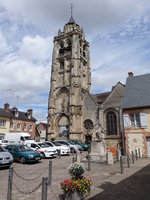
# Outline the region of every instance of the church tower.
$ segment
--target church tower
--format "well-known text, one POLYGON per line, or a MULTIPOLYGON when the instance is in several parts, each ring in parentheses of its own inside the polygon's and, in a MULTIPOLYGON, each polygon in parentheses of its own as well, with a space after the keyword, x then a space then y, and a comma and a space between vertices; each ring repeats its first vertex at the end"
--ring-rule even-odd
POLYGON ((50 90, 48 104, 48 131, 47 138, 48 140, 60 137, 65 135, 68 139, 83 139, 83 96, 86 92, 90 92, 91 80, 90 60, 89 53, 89 43, 85 40, 85 36, 83 30, 74 20, 71 13, 71 17, 67 24, 64 27, 62 32, 59 28, 58 35, 54 37, 54 44, 52 60, 51 73, 51 77, 50 90))

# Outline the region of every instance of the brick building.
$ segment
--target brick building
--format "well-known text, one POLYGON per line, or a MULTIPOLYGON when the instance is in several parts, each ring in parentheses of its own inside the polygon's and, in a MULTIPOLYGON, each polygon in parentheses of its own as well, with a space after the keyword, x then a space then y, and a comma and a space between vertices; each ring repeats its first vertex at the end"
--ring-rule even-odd
POLYGON ((6 133, 9 132, 27 132, 32 136, 30 137, 35 138, 35 126, 36 120, 33 116, 33 111, 32 109, 28 109, 27 112, 24 112, 20 111, 15 107, 14 107, 10 109, 8 103, 6 103, 5 105, 4 103, 4 108, 0 108, 0 133, 1 135, 6 133))

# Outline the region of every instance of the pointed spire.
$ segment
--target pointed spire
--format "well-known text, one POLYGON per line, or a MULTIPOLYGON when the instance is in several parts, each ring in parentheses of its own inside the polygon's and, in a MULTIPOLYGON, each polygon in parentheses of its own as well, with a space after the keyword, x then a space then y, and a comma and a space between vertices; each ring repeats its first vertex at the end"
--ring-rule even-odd
POLYGON ((68 22, 68 24, 75 24, 75 21, 73 17, 73 4, 71 2, 71 8, 70 6, 71 12, 71 16, 68 22))
POLYGON ((68 24, 75 24, 75 19, 74 21, 72 14, 68 22, 68 24))

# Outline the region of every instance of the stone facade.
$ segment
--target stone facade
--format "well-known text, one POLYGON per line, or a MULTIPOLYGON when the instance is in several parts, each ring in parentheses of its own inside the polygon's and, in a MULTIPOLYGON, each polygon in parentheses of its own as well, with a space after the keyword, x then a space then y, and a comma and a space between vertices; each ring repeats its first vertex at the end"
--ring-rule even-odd
POLYGON ((85 40, 85 36, 81 27, 75 23, 72 17, 71 17, 68 23, 64 26, 64 30, 62 33, 59 29, 58 35, 54 39, 54 45, 52 62, 51 79, 51 85, 49 97, 48 110, 48 132, 47 139, 56 138, 61 134, 66 134, 69 138, 74 139, 79 139, 83 140, 83 128, 83 119, 84 111, 83 104, 86 94, 90 91, 91 79, 90 63, 89 50, 89 43, 85 40))
POLYGON ((89 43, 85 40, 85 36, 83 30, 80 26, 76 24, 73 18, 71 17, 68 23, 64 27, 63 33, 60 29, 57 35, 54 39, 54 45, 52 61, 50 90, 48 104, 48 129, 47 138, 48 140, 55 139, 62 136, 66 136, 66 138, 75 140, 76 139, 84 141, 93 141, 97 140, 97 133, 96 127, 99 126, 99 130, 104 136, 109 147, 120 147, 120 138, 121 130, 120 126, 121 120, 120 116, 121 112, 121 97, 123 96, 124 86, 120 83, 113 87, 112 91, 106 93, 94 95, 90 94, 91 78, 90 60, 89 51, 89 43), (115 119, 114 125, 116 128, 116 132, 110 131, 112 132, 107 133, 107 122, 106 117, 108 112, 114 113, 115 119))

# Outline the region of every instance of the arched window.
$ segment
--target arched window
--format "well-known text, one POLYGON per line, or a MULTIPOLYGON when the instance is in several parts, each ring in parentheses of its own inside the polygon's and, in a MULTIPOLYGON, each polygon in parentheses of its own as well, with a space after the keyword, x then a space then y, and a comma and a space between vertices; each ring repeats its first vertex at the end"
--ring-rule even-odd
POLYGON ((117 120, 116 115, 113 111, 109 111, 108 113, 107 111, 106 118, 106 123, 107 135, 117 135, 117 120))

